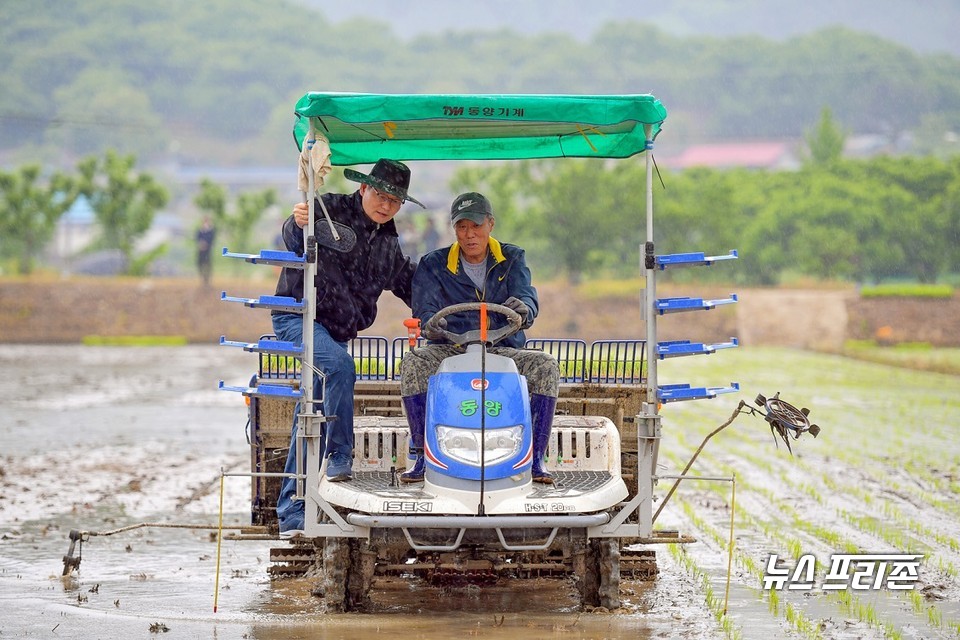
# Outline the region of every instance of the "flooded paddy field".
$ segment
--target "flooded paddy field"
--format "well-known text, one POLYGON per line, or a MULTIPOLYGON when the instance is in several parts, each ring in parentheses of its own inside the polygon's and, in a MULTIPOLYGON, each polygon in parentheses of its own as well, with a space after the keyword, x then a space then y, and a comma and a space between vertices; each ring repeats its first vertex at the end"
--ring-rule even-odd
MULTIPOLYGON (((240 395, 216 390, 217 381, 246 385, 256 362, 250 354, 217 347, 107 347, 0 345, 0 637, 143 638, 371 638, 387 632, 411 638, 514 637, 585 638, 960 638, 960 446, 960 378, 787 350, 744 349, 661 362, 660 382, 715 386, 739 381, 742 393, 664 407, 661 474, 678 474, 707 434, 731 417, 739 401, 780 392, 786 401, 809 409, 822 434, 777 446, 765 421, 743 414, 706 446, 690 473, 702 477, 735 477, 735 495, 730 482, 683 482, 656 525, 696 536, 696 544, 656 548, 660 574, 654 582, 622 582, 623 608, 613 612, 581 612, 572 585, 562 580, 500 581, 496 586, 441 589, 414 579, 383 579, 374 584, 371 609, 364 614, 328 615, 309 578, 270 580, 268 553, 279 541, 223 541, 215 614, 217 536, 208 527, 217 524, 221 471, 247 470, 246 409, 240 395), (918 579, 912 590, 823 590, 820 584, 834 554, 921 554, 918 579), (816 582, 811 589, 763 590, 764 571, 773 552, 791 568, 805 555, 817 557, 816 582), (104 532, 142 523, 193 524, 195 529, 144 527, 84 542, 80 571, 61 579, 70 529, 104 532), (726 592, 731 506, 735 532, 729 597, 726 592)), ((224 484, 224 524, 249 522, 249 479, 228 477, 224 484)), ((656 493, 662 498, 673 481, 662 480, 656 493)))

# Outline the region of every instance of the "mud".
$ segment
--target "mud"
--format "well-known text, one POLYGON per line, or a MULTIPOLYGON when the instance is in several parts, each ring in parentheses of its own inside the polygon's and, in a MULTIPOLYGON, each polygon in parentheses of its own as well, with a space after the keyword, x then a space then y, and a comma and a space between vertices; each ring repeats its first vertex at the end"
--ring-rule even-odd
MULTIPOLYGON (((68 578, 61 578, 70 529, 106 532, 142 523, 180 523, 211 527, 217 524, 221 470, 245 470, 249 453, 245 437, 246 409, 239 394, 217 391, 217 380, 240 386, 249 380, 253 362, 251 355, 221 347, 107 347, 0 345, 0 442, 0 637, 108 638, 161 636, 165 638, 373 638, 385 633, 412 638, 465 638, 565 637, 722 638, 696 584, 664 552, 661 578, 655 583, 623 582, 623 607, 615 612, 581 612, 572 585, 564 580, 525 581, 522 585, 502 581, 493 587, 441 589, 410 578, 376 581, 369 614, 327 615, 310 579, 270 580, 267 573, 269 548, 278 541, 223 541, 217 588, 217 544, 209 529, 140 528, 113 535, 91 537, 82 545, 80 569, 68 578)), ((223 497, 225 525, 249 523, 249 479, 226 477, 223 497)))
MULTIPOLYGON (((189 523, 208 528, 217 522, 221 471, 247 468, 246 409, 239 395, 216 390, 218 380, 244 386, 252 371, 252 355, 220 347, 140 348, 5 345, 0 354, 0 637, 110 638, 160 636, 167 638, 372 638, 387 634, 416 638, 725 638, 955 638, 960 636, 960 454, 954 429, 960 422, 960 378, 781 349, 736 349, 704 358, 681 358, 660 363, 661 383, 725 384, 736 379, 744 391, 710 401, 665 405, 660 473, 676 475, 708 434, 729 417, 739 401, 782 390, 786 400, 810 408, 823 433, 793 442, 793 456, 775 443, 765 422, 747 414, 709 443, 690 473, 700 476, 736 478, 735 497, 730 482, 684 482, 656 526, 679 529, 699 541, 673 549, 657 547, 659 576, 653 583, 622 582, 623 607, 615 612, 581 611, 571 585, 563 580, 503 581, 491 587, 440 589, 410 578, 376 581, 369 613, 327 615, 310 579, 269 580, 268 551, 277 541, 224 541, 217 583, 217 547, 209 529, 142 528, 85 542, 80 570, 67 580, 60 577, 70 529, 107 531, 141 523, 189 523), (794 563, 796 554, 816 554, 819 578, 835 553, 918 553, 924 555, 916 590, 828 593, 820 589, 772 592, 762 589, 763 570, 772 552, 794 563), (736 518, 729 598, 726 590, 731 507, 736 518)), ((229 476, 223 496, 225 525, 249 523, 249 480, 229 476)))

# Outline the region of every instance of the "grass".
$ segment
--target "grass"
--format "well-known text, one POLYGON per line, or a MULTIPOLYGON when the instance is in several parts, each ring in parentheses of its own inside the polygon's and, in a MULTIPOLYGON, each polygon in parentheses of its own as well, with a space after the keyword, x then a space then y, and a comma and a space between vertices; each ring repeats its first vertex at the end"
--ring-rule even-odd
MULTIPOLYGON (((842 612, 881 631, 885 638, 898 640, 903 637, 893 622, 887 618, 892 617, 878 612, 875 605, 864 603, 855 595, 847 591, 838 591, 835 596, 836 603, 842 612)), ((772 615, 783 618, 797 633, 808 638, 823 638, 820 622, 809 617, 791 602, 782 603, 777 591, 759 592, 769 597, 769 609, 772 615)), ((760 528, 767 537, 786 547, 795 560, 802 554, 802 546, 797 539, 785 537, 783 529, 758 521, 754 514, 741 512, 738 504, 740 519, 760 528)), ((844 552, 855 553, 862 551, 854 545, 840 540, 840 534, 816 525, 813 529, 815 537, 825 540, 830 546, 843 547, 844 552)), ((697 514, 691 505, 681 499, 683 510, 697 529, 711 537, 715 543, 719 542, 719 534, 697 514)), ((928 624, 936 628, 943 628, 942 614, 938 608, 931 605, 924 610, 911 601, 914 614, 925 613, 928 624)), ((756 566, 744 553, 737 549, 738 564, 742 566, 756 566)), ((809 529, 798 514, 794 512, 792 529, 809 529)), ((757 582, 762 582, 762 571, 748 569, 757 582)), ((910 596, 916 596, 915 592, 909 592, 910 596)), ((818 571, 822 570, 818 563, 818 571)))
MULTIPOLYGON (((269 354, 263 354, 262 361, 264 371, 288 372, 299 377, 300 367, 300 358, 283 355, 269 354)), ((386 377, 387 372, 387 365, 384 359, 368 358, 355 358, 354 361, 357 373, 366 376, 386 377)))
MULTIPOLYGON (((600 353, 598 360, 589 362, 586 369, 583 361, 576 360, 560 359, 558 363, 562 377, 579 379, 588 378, 593 381, 616 382, 641 379, 646 374, 646 361, 620 357, 600 353)), ((300 366, 299 358, 285 355, 263 354, 261 360, 264 371, 287 372, 299 376, 300 366)), ((387 358, 385 357, 354 358, 357 373, 366 376, 386 377, 388 370, 387 358)), ((393 375, 398 376, 400 372, 399 361, 394 360, 393 375)))
MULTIPOLYGON (((811 409, 810 418, 824 429, 816 440, 807 435, 793 442, 793 455, 772 446, 768 426, 756 416, 742 416, 704 449, 691 473, 706 476, 737 474, 737 564, 748 571, 737 578, 769 600, 770 615, 790 625, 800 635, 814 633, 815 621, 798 617, 797 602, 786 593, 762 592, 755 566, 765 566, 770 553, 797 558, 802 553, 830 554, 890 551, 925 554, 921 584, 960 584, 957 567, 960 548, 951 535, 960 524, 960 509, 954 505, 960 468, 960 447, 956 443, 954 425, 960 423, 960 377, 913 371, 843 357, 772 348, 741 348, 706 358, 668 361, 660 369, 661 381, 706 384, 738 380, 745 400, 759 393, 769 396, 778 391, 786 402, 811 409)), ((871 626, 886 638, 901 638, 903 625, 914 627, 924 637, 954 637, 960 625, 945 608, 924 600, 919 592, 887 592, 876 602, 866 602, 847 592, 843 599, 814 591, 810 599, 871 626)), ((661 462, 669 469, 682 468, 703 437, 728 417, 740 393, 706 402, 678 403, 664 406, 661 462)), ((684 484, 674 500, 695 505, 693 516, 683 509, 694 536, 719 548, 719 535, 706 520, 721 519, 722 513, 703 512, 704 506, 726 499, 723 490, 699 483, 696 490, 684 484), (714 498, 689 500, 711 492, 714 498)), ((914 344, 899 352, 927 354, 943 351, 914 344)), ((707 549, 699 553, 721 553, 707 549)))
POLYGON ((842 352, 845 356, 865 361, 918 370, 960 375, 960 348, 934 348, 928 343, 903 343, 891 346, 882 346, 871 340, 848 340, 844 345, 842 352))
POLYGON ((860 289, 860 296, 866 298, 889 297, 914 297, 937 298, 949 298, 953 296, 955 290, 950 285, 942 284, 896 283, 869 286, 865 286, 860 289))
POLYGON ((850 615, 858 620, 882 631, 885 637, 894 640, 902 639, 902 633, 896 628, 892 622, 882 620, 873 604, 867 604, 862 601, 850 591, 836 591, 835 598, 840 608, 845 614, 850 615))
MULTIPOLYGON (((811 640, 818 640, 823 638, 819 621, 810 618, 800 609, 788 602, 781 606, 779 594, 774 590, 759 593, 767 596, 769 611, 775 616, 781 617, 802 636, 811 640)), ((729 616, 718 614, 718 609, 722 613, 722 604, 719 598, 714 596, 709 576, 696 567, 696 561, 687 554, 684 560, 684 566, 695 575, 703 587, 707 604, 722 624, 729 616)), ((720 531, 700 517, 693 505, 681 499, 682 508, 685 514, 700 531, 708 535, 719 548, 724 549, 728 546, 728 542, 720 531)), ((756 584, 762 583, 764 569, 756 564, 753 559, 735 546, 734 553, 738 565, 744 567, 753 578, 756 584)))
POLYGON ((731 640, 739 640, 742 636, 741 631, 723 610, 723 598, 715 594, 710 576, 701 568, 693 557, 689 555, 681 545, 669 544, 668 549, 669 553, 682 565, 687 573, 691 575, 700 586, 703 592, 705 602, 726 637, 731 640))

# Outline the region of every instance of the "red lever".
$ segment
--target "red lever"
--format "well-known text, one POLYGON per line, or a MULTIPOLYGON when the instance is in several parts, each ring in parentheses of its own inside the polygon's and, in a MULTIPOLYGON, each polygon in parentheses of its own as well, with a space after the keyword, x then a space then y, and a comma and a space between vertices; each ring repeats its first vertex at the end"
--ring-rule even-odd
POLYGON ((485 343, 487 340, 487 307, 486 303, 480 303, 480 337, 481 341, 485 343))
POLYGON ((420 335, 420 326, 421 322, 419 318, 408 318, 403 321, 404 326, 408 329, 408 339, 411 348, 414 348, 420 335))

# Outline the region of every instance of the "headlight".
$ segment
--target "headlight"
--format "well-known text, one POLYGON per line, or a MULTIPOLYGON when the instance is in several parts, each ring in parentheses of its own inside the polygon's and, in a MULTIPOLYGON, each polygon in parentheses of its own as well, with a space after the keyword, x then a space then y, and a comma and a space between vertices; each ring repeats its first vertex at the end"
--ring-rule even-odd
MULTIPOLYGON (((468 429, 437 426, 437 438, 441 451, 447 456, 459 461, 476 467, 480 467, 480 451, 481 431, 477 429, 468 429)), ((488 429, 484 430, 485 440, 485 462, 490 465, 507 459, 519 452, 523 438, 523 429, 520 425, 506 428, 488 429)))

